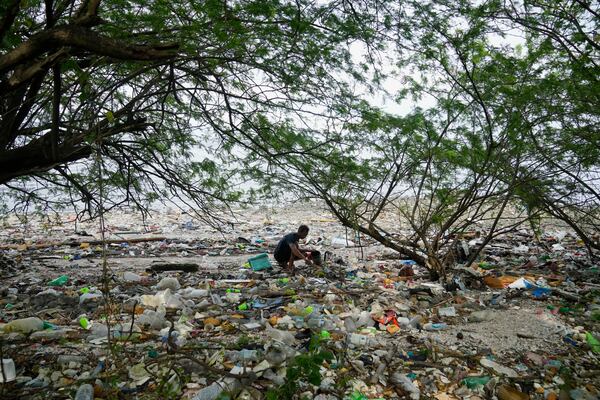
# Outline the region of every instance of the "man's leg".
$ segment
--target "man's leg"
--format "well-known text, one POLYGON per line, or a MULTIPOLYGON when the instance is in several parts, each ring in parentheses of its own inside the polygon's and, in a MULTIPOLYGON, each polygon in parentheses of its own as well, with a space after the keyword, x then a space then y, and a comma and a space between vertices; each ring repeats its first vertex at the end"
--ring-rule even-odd
POLYGON ((286 269, 289 274, 294 275, 295 272, 295 268, 294 263, 296 260, 300 260, 301 258, 292 254, 290 259, 287 264, 286 269), (291 263, 291 267, 290 265, 291 263))

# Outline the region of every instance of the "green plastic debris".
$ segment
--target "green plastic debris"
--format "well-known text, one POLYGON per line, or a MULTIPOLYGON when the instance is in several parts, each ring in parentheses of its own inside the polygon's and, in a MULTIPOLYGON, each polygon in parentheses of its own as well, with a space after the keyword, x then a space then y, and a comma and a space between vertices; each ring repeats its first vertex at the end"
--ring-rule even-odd
POLYGON ((470 389, 473 389, 478 387, 479 386, 483 386, 489 382, 491 378, 488 376, 471 376, 463 379, 462 382, 465 385, 470 389))
POLYGON ((320 333, 320 339, 325 340, 331 339, 331 333, 326 330, 322 330, 320 333))
POLYGON ((349 399, 352 400, 368 400, 368 399, 365 395, 358 391, 356 391, 352 393, 349 399))
POLYGON ((153 349, 150 349, 148 352, 148 357, 152 358, 156 358, 158 357, 158 353, 157 350, 153 349))
POLYGON ((48 283, 49 286, 62 286, 67 283, 67 282, 69 279, 69 277, 65 275, 63 275, 53 280, 48 283))
POLYGON ((57 330, 58 328, 57 326, 49 322, 45 321, 43 321, 43 329, 48 329, 57 330))
POLYGON ((238 306, 238 310, 242 311, 246 310, 250 309, 249 308, 248 304, 244 302, 245 303, 243 303, 238 306))
POLYGON ((279 285, 284 286, 288 284, 289 282, 289 278, 279 278, 277 282, 279 285))
POLYGON ((484 261, 479 263, 479 266, 481 269, 488 270, 494 269, 494 266, 491 264, 487 262, 484 261))
POLYGON ((13 308, 15 306, 11 303, 7 303, 5 306, 5 309, 9 310, 13 308))
POLYGON ((304 311, 304 315, 307 316, 313 313, 314 309, 312 306, 307 306, 304 311))
POLYGON ((87 330, 90 329, 91 325, 90 321, 85 317, 80 317, 79 322, 79 323, 82 328, 87 330))
POLYGON ((84 287, 80 289, 79 292, 80 294, 84 294, 90 292, 90 288, 86 287, 84 287))
POLYGON ((586 332, 586 340, 589 345, 594 353, 600 353, 600 341, 593 336, 590 332, 586 332))
POLYGON ((226 293, 241 293, 240 289, 227 288, 226 293))

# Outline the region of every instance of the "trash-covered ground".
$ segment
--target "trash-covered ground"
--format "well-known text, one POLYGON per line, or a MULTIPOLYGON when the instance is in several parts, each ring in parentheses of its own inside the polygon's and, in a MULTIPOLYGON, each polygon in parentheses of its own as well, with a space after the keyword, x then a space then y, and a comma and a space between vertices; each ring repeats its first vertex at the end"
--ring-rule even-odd
MULTIPOLYGON (((548 231, 538 243, 525 229, 493 240, 476 265, 460 265, 449 272, 447 285, 429 281, 427 271, 364 237, 354 237, 317 206, 300 205, 292 208, 242 211, 240 222, 222 233, 175 212, 161 212, 144 221, 134 214, 116 212, 106 217, 107 248, 104 266, 98 222, 75 223, 72 215, 24 221, 15 217, 7 218, 0 233, 1 265, 0 351, 3 362, 0 399, 60 398, 189 398, 200 400, 223 398, 394 399, 597 399, 600 387, 600 277, 597 265, 589 262, 584 248, 569 231, 548 231), (296 264, 296 275, 287 275, 273 262, 272 251, 281 235, 295 230, 303 222, 312 228, 305 247, 319 250, 325 260, 320 268, 296 264), (269 253, 271 268, 257 254, 269 253)), ((477 246, 479 240, 473 237, 461 247, 468 252, 477 246)))

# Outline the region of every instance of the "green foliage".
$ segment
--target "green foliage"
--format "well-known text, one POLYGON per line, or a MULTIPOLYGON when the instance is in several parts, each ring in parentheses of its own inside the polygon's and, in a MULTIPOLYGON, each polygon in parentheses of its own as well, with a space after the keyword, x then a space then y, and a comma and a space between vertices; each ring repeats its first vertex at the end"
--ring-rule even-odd
MULTIPOLYGON (((100 184, 109 196, 109 207, 131 204, 142 209, 157 198, 175 199, 201 217, 226 204, 278 198, 316 198, 322 200, 346 226, 370 235, 423 264, 428 258, 446 259, 453 235, 481 222, 514 225, 545 213, 569 222, 589 246, 600 246, 593 238, 600 211, 599 166, 599 50, 596 18, 585 1, 571 4, 535 0, 507 5, 499 0, 329 2, 253 0, 230 3, 221 1, 116 0, 101 3, 96 16, 101 18, 79 28, 119 44, 121 49, 135 48, 137 56, 122 56, 90 43, 49 47, 2 71, 0 103, 0 178, 22 201, 52 199, 84 201, 87 210, 97 210, 100 184), (383 211, 391 208, 399 217, 399 224, 415 233, 400 238, 389 235, 378 225, 383 211), (60 67, 59 121, 55 121, 53 67, 60 67), (47 63, 33 76, 16 72, 39 60, 47 63), (508 203, 523 211, 508 222, 501 215, 508 203), (28 143, 39 143, 28 151, 35 164, 18 155, 28 143), (372 104, 378 98, 399 103, 389 108, 372 104), (46 150, 53 139, 59 153, 52 160, 46 150), (58 139, 52 137, 52 122, 58 122, 58 139), (252 189, 245 193, 238 186, 251 181, 252 189), (76 158, 72 146, 83 151, 76 158), (26 79, 13 88, 13 80, 26 79)), ((45 2, 21 2, 13 23, 3 33, 0 65, 11 57, 5 56, 36 35, 46 35, 52 22, 60 27, 78 24, 69 11, 79 3, 69 0, 54 8, 55 20, 45 22, 45 2)))

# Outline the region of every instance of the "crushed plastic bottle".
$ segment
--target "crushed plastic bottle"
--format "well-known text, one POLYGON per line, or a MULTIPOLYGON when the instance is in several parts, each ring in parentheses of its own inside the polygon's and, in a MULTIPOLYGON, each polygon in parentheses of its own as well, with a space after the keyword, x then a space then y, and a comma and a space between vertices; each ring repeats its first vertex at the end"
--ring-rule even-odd
POLYGON ((140 275, 127 271, 123 273, 123 279, 127 282, 140 282, 142 281, 142 277, 140 275))
POLYGON ((321 340, 327 340, 331 339, 331 334, 330 332, 326 330, 322 330, 319 336, 321 340))
POLYGON ((357 333, 352 333, 348 338, 349 343, 350 343, 357 347, 367 347, 371 346, 376 343, 375 342, 374 338, 372 338, 366 335, 356 334, 357 333))
POLYGON ((456 315, 456 311, 455 307, 451 306, 451 307, 438 308, 438 315, 440 316, 451 317, 455 317, 456 315))
POLYGON ((233 362, 256 362, 259 360, 260 354, 258 350, 243 349, 239 351, 231 351, 224 353, 227 359, 233 362))
POLYGON ((445 323, 428 323, 424 325, 423 324, 423 329, 429 331, 437 331, 444 330, 448 328, 448 325, 445 323))
POLYGON ((493 320, 495 315, 494 311, 490 310, 482 310, 480 311, 476 311, 470 314, 468 318, 469 323, 470 322, 483 322, 493 320))
POLYGON ((352 393, 350 397, 350 400, 368 400, 368 397, 367 397, 362 393, 358 391, 356 391, 352 393))
POLYGON ((224 395, 228 395, 235 396, 241 391, 244 386, 239 379, 232 378, 226 378, 220 381, 215 382, 209 386, 204 388, 197 393, 191 400, 215 400, 222 397, 224 395))
POLYGON ((593 353, 600 353, 600 341, 593 336, 590 332, 585 332, 586 340, 592 350, 593 353))
POLYGON ((92 385, 90 384, 82 384, 78 389, 75 396, 75 400, 93 400, 94 396, 94 389, 92 385))
POLYGON ((176 278, 172 277, 164 277, 157 285, 157 289, 160 290, 170 289, 172 291, 176 291, 181 287, 180 284, 176 278))
POLYGON ((288 360, 293 358, 296 354, 296 350, 290 346, 280 342, 272 342, 268 347, 265 354, 265 360, 270 364, 275 366, 279 365, 288 360))
POLYGON ((88 292, 81 295, 80 294, 79 303, 82 304, 91 301, 95 299, 98 299, 102 297, 102 294, 100 293, 94 293, 88 292))
POLYGON ((273 339, 273 340, 281 342, 286 344, 290 346, 295 343, 295 338, 293 334, 287 331, 280 330, 270 327, 270 323, 265 325, 267 335, 273 339))
POLYGON ((420 400, 420 390, 412 381, 408 376, 400 372, 397 371, 392 374, 391 379, 390 378, 391 383, 399 387, 406 392, 411 400, 420 400))
POLYGON ((7 383, 15 380, 16 378, 16 370, 14 362, 12 359, 2 359, 2 367, 4 371, 4 378, 1 372, 0 373, 0 383, 7 383))
POLYGON ((491 379, 491 377, 487 376, 468 376, 462 380, 462 383, 468 387, 470 389, 474 389, 478 387, 479 386, 483 386, 487 384, 491 379))
POLYGON ((86 316, 81 316, 79 319, 79 323, 82 328, 87 330, 91 328, 91 323, 86 316))
POLYGON ((517 372, 510 368, 504 366, 494 361, 487 358, 482 358, 479 363, 484 367, 489 368, 499 374, 504 375, 510 378, 516 378, 519 376, 517 372))
POLYGON ((338 237, 333 237, 331 240, 331 244, 333 248, 338 248, 351 247, 355 246, 354 242, 351 241, 344 238, 338 237))
POLYGON ((201 298, 209 296, 209 291, 205 289, 190 288, 183 289, 182 296, 187 299, 201 298))
POLYGON ((8 323, 4 327, 4 332, 8 333, 13 332, 30 333, 44 329, 44 322, 40 318, 34 317, 25 318, 14 320, 8 323))
POLYGON ((157 311, 149 310, 144 310, 143 314, 138 317, 137 322, 142 325, 149 325, 151 329, 162 329, 164 326, 166 321, 165 317, 166 315, 166 310, 163 306, 159 306, 157 311))
POLYGON ((66 284, 68 282, 69 278, 67 275, 63 275, 53 280, 48 283, 49 286, 62 286, 66 284))

